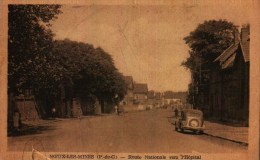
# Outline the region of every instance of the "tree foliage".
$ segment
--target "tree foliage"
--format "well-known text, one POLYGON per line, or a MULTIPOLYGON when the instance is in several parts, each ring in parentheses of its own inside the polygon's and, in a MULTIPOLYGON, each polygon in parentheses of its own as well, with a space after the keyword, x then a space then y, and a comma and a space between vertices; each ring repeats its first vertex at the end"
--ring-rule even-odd
POLYGON ((65 99, 68 100, 74 97, 78 96, 92 99, 96 97, 100 100, 113 102, 115 103, 123 98, 126 93, 126 85, 122 75, 115 66, 112 57, 100 47, 94 48, 92 45, 68 40, 54 41, 51 29, 51 21, 56 19, 61 12, 61 5, 9 5, 8 42, 8 91, 17 94, 21 94, 22 90, 31 88, 36 97, 43 105, 47 111, 50 111, 56 100, 61 98, 63 87, 65 90, 65 99))
POLYGON ((187 59, 183 64, 186 67, 190 69, 195 69, 196 66, 203 63, 207 62, 211 62, 216 58, 226 49, 234 42, 235 36, 238 31, 235 25, 231 22, 229 22, 225 20, 208 20, 210 21, 205 21, 204 23, 197 25, 199 26, 186 37, 184 39, 185 43, 190 47, 189 57, 187 59))
POLYGON ((116 94, 119 100, 123 99, 126 92, 126 85, 122 75, 117 69, 114 64, 112 57, 101 48, 95 48, 91 45, 83 43, 66 40, 56 41, 55 40, 53 54, 57 61, 59 61, 59 68, 62 70, 63 76, 68 77, 73 81, 73 92, 74 96, 85 97, 94 95, 100 100, 115 102, 116 94))
POLYGON ((193 102, 195 94, 199 91, 205 92, 207 89, 201 85, 207 85, 210 71, 214 65, 213 61, 238 38, 237 36, 238 30, 236 26, 231 22, 224 20, 210 20, 200 24, 199 24, 197 28, 193 31, 186 37, 184 39, 185 43, 190 47, 189 56, 182 64, 185 67, 191 71, 192 79, 193 83, 189 85, 189 94, 187 98, 188 102, 193 102))
POLYGON ((40 90, 43 88, 54 89, 54 85, 59 79, 59 75, 50 62, 49 59, 51 59, 52 41, 53 34, 50 28, 52 20, 56 18, 59 13, 61 13, 59 5, 9 5, 8 21, 8 83, 9 91, 16 93, 20 90, 26 88, 32 87, 36 90, 40 90))

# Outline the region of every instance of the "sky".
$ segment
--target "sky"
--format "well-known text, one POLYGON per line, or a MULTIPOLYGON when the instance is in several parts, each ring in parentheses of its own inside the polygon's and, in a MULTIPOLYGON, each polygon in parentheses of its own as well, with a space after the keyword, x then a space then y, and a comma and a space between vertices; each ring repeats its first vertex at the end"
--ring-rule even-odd
POLYGON ((217 19, 225 19, 232 22, 236 25, 241 26, 242 24, 249 23, 249 13, 247 4, 241 3, 234 3, 230 5, 223 3, 213 4, 210 2, 201 4, 195 3, 198 1, 192 1, 192 3, 174 3, 166 5, 141 5, 137 4, 131 5, 66 5, 62 6, 62 12, 52 24, 52 29, 55 34, 55 39, 63 39, 67 38, 71 40, 92 44, 96 47, 101 47, 113 57, 116 66, 120 72, 127 76, 133 76, 134 81, 141 83, 147 83, 149 90, 162 91, 172 90, 173 91, 186 91, 191 80, 190 72, 180 64, 188 57, 189 49, 182 38, 188 36, 191 31, 195 30, 198 25, 206 20, 217 19))

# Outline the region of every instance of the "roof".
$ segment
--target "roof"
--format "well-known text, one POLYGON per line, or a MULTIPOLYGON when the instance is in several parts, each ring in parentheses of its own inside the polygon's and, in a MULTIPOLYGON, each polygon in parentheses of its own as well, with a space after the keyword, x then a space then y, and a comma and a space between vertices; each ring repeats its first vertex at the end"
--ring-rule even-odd
POLYGON ((143 83, 135 83, 134 86, 134 90, 133 91, 134 93, 138 93, 147 94, 148 92, 148 85, 143 83))
POLYGON ((218 57, 213 61, 215 62, 219 62, 219 64, 221 67, 221 69, 225 69, 228 68, 233 67, 235 60, 236 57, 240 47, 243 55, 243 57, 245 62, 249 62, 249 42, 246 44, 242 44, 242 42, 237 42, 239 43, 233 44, 228 48, 218 57))
POLYGON ((174 93, 172 92, 164 92, 164 98, 167 99, 174 99, 175 97, 174 98, 174 93))
POLYGON ((133 87, 133 77, 131 76, 124 76, 124 79, 126 84, 129 90, 130 88, 132 91, 133 87))
POLYGON ((241 45, 242 51, 245 62, 249 62, 250 60, 249 61, 250 54, 249 50, 250 52, 249 39, 247 43, 243 43, 242 41, 241 45))
POLYGON ((131 76, 124 76, 124 79, 127 85, 131 84, 132 82, 133 84, 133 77, 131 76))
POLYGON ((221 68, 223 69, 233 67, 235 61, 236 55, 235 53, 231 55, 225 62, 221 64, 221 68))
POLYGON ((236 58, 237 53, 241 53, 242 52, 244 62, 246 63, 250 61, 250 55, 249 49, 250 51, 250 44, 249 46, 250 40, 250 32, 249 25, 246 26, 241 28, 241 32, 240 34, 241 36, 240 41, 234 44, 233 44, 228 48, 218 57, 213 61, 215 62, 219 62, 220 65, 222 69, 228 68, 233 66, 236 58))
POLYGON ((219 61, 221 63, 225 62, 227 59, 231 57, 238 48, 239 44, 239 42, 235 44, 233 44, 229 47, 218 57, 213 61, 215 62, 219 61))
POLYGON ((183 113, 188 113, 186 112, 193 113, 197 113, 202 115, 204 113, 202 111, 193 109, 185 109, 181 111, 185 112, 183 113))

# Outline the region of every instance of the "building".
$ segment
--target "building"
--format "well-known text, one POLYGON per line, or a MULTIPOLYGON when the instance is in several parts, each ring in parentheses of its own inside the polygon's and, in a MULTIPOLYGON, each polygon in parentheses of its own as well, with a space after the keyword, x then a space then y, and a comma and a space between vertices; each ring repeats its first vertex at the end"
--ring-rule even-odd
POLYGON ((127 94, 125 96, 123 101, 122 102, 124 105, 129 104, 133 104, 134 96, 133 92, 134 88, 134 86, 133 77, 131 76, 124 76, 124 79, 127 85, 127 94))
POLYGON ((182 103, 181 100, 182 99, 176 98, 172 95, 173 96, 167 95, 166 94, 163 98, 163 103, 164 105, 168 105, 181 104, 182 103))
POLYGON ((249 55, 249 45, 250 39, 249 37, 250 33, 250 29, 248 25, 242 27, 240 36, 240 40, 239 40, 233 44, 223 52, 220 56, 215 59, 214 64, 216 65, 215 69, 211 72, 209 82, 209 89, 208 98, 204 97, 205 104, 202 108, 207 116, 219 118, 219 119, 229 121, 239 121, 243 122, 248 123, 249 111, 249 62, 250 64, 249 55))
POLYGON ((162 101, 163 103, 162 98, 162 94, 160 92, 156 92, 152 90, 150 91, 148 91, 148 96, 147 94, 148 99, 148 103, 149 105, 158 106, 156 107, 162 106, 162 101))
POLYGON ((156 100, 161 100, 162 98, 162 93, 160 92, 155 92, 154 96, 156 100))
POLYGON ((182 93, 180 92, 167 91, 165 92, 164 93, 162 97, 163 97, 163 104, 165 105, 167 105, 180 104, 178 105, 182 104, 182 100, 181 99, 182 93))
POLYGON ((147 102, 148 96, 147 98, 148 92, 148 85, 143 83, 134 83, 134 88, 133 92, 134 96, 134 101, 135 105, 137 102, 137 104, 139 103, 143 104, 147 102))
POLYGON ((149 91, 148 92, 147 96, 148 98, 149 99, 155 99, 155 91, 151 90, 149 91))
POLYGON ((35 100, 34 96, 33 96, 20 95, 15 97, 15 106, 17 110, 17 111, 20 115, 21 121, 27 121, 36 120, 40 119, 41 115, 38 113, 40 112, 35 100))

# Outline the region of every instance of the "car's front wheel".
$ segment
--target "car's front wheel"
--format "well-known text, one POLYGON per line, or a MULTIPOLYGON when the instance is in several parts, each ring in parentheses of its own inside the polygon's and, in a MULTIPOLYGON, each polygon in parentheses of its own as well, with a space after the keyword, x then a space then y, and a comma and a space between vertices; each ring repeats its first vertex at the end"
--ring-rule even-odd
POLYGON ((179 126, 180 132, 184 132, 184 128, 183 130, 181 123, 179 126))
POLYGON ((178 131, 178 128, 176 122, 175 125, 175 131, 178 131))

